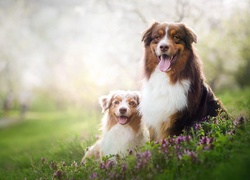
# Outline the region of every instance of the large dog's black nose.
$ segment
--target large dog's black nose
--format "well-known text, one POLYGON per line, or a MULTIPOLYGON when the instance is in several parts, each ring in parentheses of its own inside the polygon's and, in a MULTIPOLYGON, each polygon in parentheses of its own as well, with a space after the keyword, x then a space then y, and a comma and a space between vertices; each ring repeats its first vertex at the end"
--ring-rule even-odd
POLYGON ((162 44, 160 45, 160 49, 162 52, 166 52, 169 48, 170 47, 166 44, 162 44))
POLYGON ((127 109, 125 108, 120 108, 119 111, 121 114, 125 114, 127 111, 127 109))

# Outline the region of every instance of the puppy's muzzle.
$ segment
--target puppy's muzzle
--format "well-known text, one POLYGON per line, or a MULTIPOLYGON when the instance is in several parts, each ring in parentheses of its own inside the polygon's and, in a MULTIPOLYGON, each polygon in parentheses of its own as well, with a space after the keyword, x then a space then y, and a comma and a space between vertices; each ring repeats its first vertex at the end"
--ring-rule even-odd
POLYGON ((121 114, 125 114, 127 112, 127 108, 120 108, 119 111, 121 114))

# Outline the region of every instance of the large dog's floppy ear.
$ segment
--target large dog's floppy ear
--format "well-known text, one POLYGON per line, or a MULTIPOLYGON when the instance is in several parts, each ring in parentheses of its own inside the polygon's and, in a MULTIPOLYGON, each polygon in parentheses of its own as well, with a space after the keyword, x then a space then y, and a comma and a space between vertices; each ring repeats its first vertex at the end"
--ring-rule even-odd
POLYGON ((108 108, 109 110, 109 108, 111 105, 112 100, 110 99, 112 99, 110 95, 103 95, 105 96, 101 96, 99 99, 99 102, 102 108, 102 112, 104 113, 108 108))
POLYGON ((145 46, 149 46, 151 41, 152 41, 152 36, 151 38, 153 28, 160 23, 156 22, 154 22, 150 27, 143 32, 142 41, 143 41, 145 46))
POLYGON ((185 24, 181 24, 184 26, 186 33, 188 37, 189 43, 191 44, 194 43, 192 42, 197 43, 197 36, 193 30, 189 27, 188 28, 185 24))

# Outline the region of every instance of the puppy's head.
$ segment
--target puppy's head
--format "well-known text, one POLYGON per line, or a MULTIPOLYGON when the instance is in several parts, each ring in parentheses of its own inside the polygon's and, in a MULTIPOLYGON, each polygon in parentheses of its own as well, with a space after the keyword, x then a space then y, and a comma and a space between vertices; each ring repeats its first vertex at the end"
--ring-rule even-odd
POLYGON ((185 64, 177 61, 183 56, 183 52, 187 49, 191 49, 193 42, 197 43, 197 37, 193 30, 182 23, 161 23, 155 22, 145 31, 143 35, 142 40, 146 49, 150 49, 155 58, 151 58, 153 62, 149 62, 150 64, 154 64, 154 66, 158 66, 161 71, 166 72, 170 71, 172 67, 174 67, 179 64, 185 64))
POLYGON ((115 118, 117 122, 118 123, 122 125, 128 124, 131 120, 133 116, 133 115, 138 114, 138 111, 137 106, 139 105, 140 99, 140 93, 137 91, 124 91, 116 90, 118 91, 114 91, 110 92, 110 94, 106 96, 102 96, 99 101, 103 112, 108 111, 109 115, 115 117, 115 118))

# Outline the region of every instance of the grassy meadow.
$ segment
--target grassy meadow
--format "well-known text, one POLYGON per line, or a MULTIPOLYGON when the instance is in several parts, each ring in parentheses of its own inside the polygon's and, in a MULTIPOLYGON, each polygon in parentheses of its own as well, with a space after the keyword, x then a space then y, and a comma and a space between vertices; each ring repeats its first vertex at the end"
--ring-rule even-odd
POLYGON ((0 129, 0 179, 23 179, 26 177, 29 179, 34 179, 38 178, 33 165, 40 161, 44 157, 49 160, 51 159, 59 161, 71 162, 73 160, 79 161, 83 155, 84 149, 89 142, 90 141, 94 141, 95 135, 98 131, 98 124, 100 120, 100 115, 93 112, 84 112, 81 110, 77 110, 71 111, 36 112, 28 112, 25 119, 9 127, 0 129))
POLYGON ((149 143, 137 151, 131 151, 131 153, 126 159, 118 159, 117 164, 113 164, 106 157, 102 163, 97 163, 90 159, 84 164, 80 163, 85 148, 93 143, 98 132, 99 124, 102 116, 101 112, 94 111, 90 112, 82 109, 74 110, 54 111, 30 111, 26 114, 25 118, 7 127, 0 129, 0 179, 99 179, 103 178, 118 179, 225 179, 247 179, 249 175, 248 169, 250 166, 250 123, 238 117, 241 115, 249 119, 250 115, 250 88, 243 90, 218 92, 217 96, 221 99, 225 106, 236 121, 231 121, 226 119, 222 116, 197 125, 197 126, 180 136, 167 139, 163 142, 159 143, 149 143))

